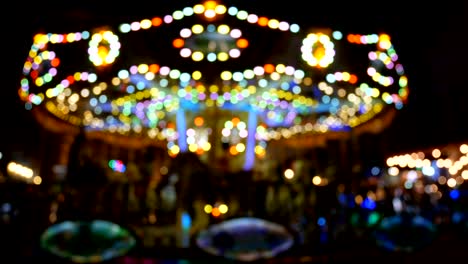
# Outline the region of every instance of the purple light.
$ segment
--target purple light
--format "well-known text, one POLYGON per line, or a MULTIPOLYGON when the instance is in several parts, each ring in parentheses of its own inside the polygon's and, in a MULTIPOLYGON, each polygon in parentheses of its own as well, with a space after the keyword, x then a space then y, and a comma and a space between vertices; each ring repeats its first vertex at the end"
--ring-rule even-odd
POLYGON ((248 171, 252 169, 254 165, 255 157, 255 138, 257 123, 257 117, 256 113, 252 110, 250 112, 249 110, 248 122, 247 126, 248 132, 246 146, 245 155, 245 159, 243 169, 248 171))
POLYGON ((179 132, 178 144, 181 152, 186 152, 188 148, 186 138, 186 122, 185 113, 183 109, 181 108, 179 108, 177 112, 176 118, 177 126, 178 134, 179 132))

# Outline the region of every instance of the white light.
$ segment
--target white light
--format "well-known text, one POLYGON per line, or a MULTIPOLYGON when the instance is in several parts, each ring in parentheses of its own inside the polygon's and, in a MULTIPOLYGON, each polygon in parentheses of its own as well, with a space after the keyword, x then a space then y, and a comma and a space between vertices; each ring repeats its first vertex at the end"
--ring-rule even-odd
POLYGON ((287 179, 292 179, 294 176, 294 171, 291 169, 286 169, 284 172, 284 177, 287 179))

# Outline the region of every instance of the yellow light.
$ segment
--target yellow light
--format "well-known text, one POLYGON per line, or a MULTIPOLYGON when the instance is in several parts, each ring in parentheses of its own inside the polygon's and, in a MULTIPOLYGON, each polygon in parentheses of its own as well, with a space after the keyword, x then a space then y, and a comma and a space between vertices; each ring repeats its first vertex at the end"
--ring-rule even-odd
POLYGON ((211 148, 211 144, 208 142, 204 142, 201 147, 202 147, 203 151, 209 151, 211 148))
POLYGON ((198 51, 195 51, 194 53, 193 51, 192 58, 194 61, 199 61, 203 60, 204 56, 202 52, 198 51))
POLYGON ((36 176, 32 178, 34 179, 32 180, 34 184, 39 185, 42 183, 42 178, 40 176, 36 176))
POLYGON ((239 144, 236 144, 236 151, 240 153, 244 152, 246 147, 245 148, 245 144, 241 143, 237 143, 239 144))
POLYGON ((138 65, 138 69, 137 67, 139 73, 142 74, 146 73, 147 71, 148 73, 149 67, 147 64, 142 64, 138 65))
POLYGON ((202 73, 199 71, 194 71, 192 74, 192 78, 195 80, 200 80, 202 76, 202 73))
POLYGON ((195 34, 199 34, 203 32, 204 30, 203 26, 199 24, 195 24, 197 25, 193 25, 192 28, 192 32, 195 34))
POLYGON ((75 33, 70 33, 66 35, 66 38, 67 42, 73 42, 75 39, 75 33))
POLYGON ((272 19, 268 21, 268 26, 272 29, 276 29, 278 28, 280 23, 279 21, 275 19, 272 19))
POLYGON ((151 27, 152 25, 152 21, 148 19, 145 19, 140 22, 140 27, 143 29, 147 29, 151 27))
POLYGON ((189 147, 188 148, 190 152, 196 152, 198 149, 198 145, 194 144, 189 144, 189 147))
POLYGON ((216 1, 208 0, 209 1, 205 1, 203 4, 203 5, 206 10, 211 9, 212 9, 212 10, 216 8, 217 6, 218 5, 216 1))
POLYGON ((51 98, 55 96, 55 91, 52 89, 47 89, 46 93, 46 97, 49 98, 51 98))
POLYGON ((222 5, 217 5, 215 8, 215 12, 218 14, 222 14, 226 13, 227 9, 226 6, 222 5))
POLYGON ((180 150, 179 146, 175 145, 173 145, 170 149, 171 153, 176 154, 177 154, 181 151, 180 150))
POLYGON ((34 43, 40 44, 44 44, 48 42, 49 40, 47 35, 43 34, 36 34, 34 37, 34 43))
POLYGON ((319 61, 323 59, 325 56, 325 50, 322 44, 321 46, 317 47, 313 52, 314 57, 319 61))
POLYGON ((232 79, 232 73, 228 71, 223 71, 220 76, 222 80, 228 80, 232 79))
POLYGON ((211 213, 213 208, 210 204, 206 204, 204 207, 204 212, 208 214, 209 214, 211 213))
POLYGON ((218 33, 222 34, 226 34, 225 35, 229 33, 230 29, 228 25, 220 25, 217 29, 218 33))
POLYGON ((228 206, 225 204, 220 204, 218 207, 220 213, 223 214, 227 213, 228 211, 228 206))
POLYGON ((219 61, 227 61, 229 58, 229 54, 225 52, 222 52, 218 53, 217 57, 219 61))
POLYGON ((193 9, 194 13, 199 14, 203 13, 205 11, 205 7, 203 5, 199 4, 198 4, 194 6, 193 9))
POLYGON ((259 156, 263 156, 265 153, 265 149, 261 146, 255 146, 255 153, 259 156))
POLYGON ((385 34, 381 34, 379 37, 379 47, 386 50, 390 48, 391 46, 390 38, 389 36, 385 34))

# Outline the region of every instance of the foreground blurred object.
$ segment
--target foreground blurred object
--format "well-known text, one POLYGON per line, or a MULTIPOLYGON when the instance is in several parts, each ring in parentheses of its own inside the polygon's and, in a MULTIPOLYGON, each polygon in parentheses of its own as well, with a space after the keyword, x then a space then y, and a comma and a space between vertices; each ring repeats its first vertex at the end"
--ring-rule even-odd
POLYGON ((264 258, 271 258, 278 254, 287 250, 293 246, 294 242, 293 236, 289 233, 287 229, 280 225, 266 220, 250 217, 243 217, 227 220, 209 227, 198 235, 196 242, 200 248, 211 254, 231 259, 243 261, 252 261, 264 258))
POLYGON ((114 223, 101 220, 94 220, 92 221, 66 221, 50 226, 42 235, 40 239, 41 247, 48 252, 58 257, 77 263, 95 263, 107 261, 117 257, 125 255, 129 251, 135 246, 137 241, 129 231, 114 223))
POLYGON ((410 253, 420 249, 432 243, 437 233, 436 225, 435 225, 429 220, 421 216, 415 216, 408 214, 402 214, 400 215, 396 215, 383 218, 374 233, 377 245, 382 248, 390 251, 410 253))

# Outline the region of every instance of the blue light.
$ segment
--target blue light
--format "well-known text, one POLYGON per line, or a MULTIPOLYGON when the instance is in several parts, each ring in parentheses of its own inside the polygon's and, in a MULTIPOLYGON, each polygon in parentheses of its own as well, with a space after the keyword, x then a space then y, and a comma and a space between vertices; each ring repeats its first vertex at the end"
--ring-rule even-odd
POLYGON ((371 210, 374 210, 376 208, 376 204, 375 201, 367 197, 366 197, 363 202, 362 201, 361 207, 371 210))
POLYGON ((340 193, 338 196, 338 200, 340 204, 345 206, 347 203, 347 198, 345 194, 344 193, 340 193))
POLYGON ((256 143, 255 135, 257 124, 257 117, 256 113, 252 110, 250 112, 249 110, 248 123, 248 133, 246 145, 245 155, 245 159, 243 169, 245 170, 249 170, 253 169, 254 164, 255 160, 255 141, 256 143))
POLYGON ((459 190, 451 190, 450 192, 450 196, 453 200, 457 200, 460 196, 460 194, 459 190))
POLYGON ((323 227, 324 226, 326 225, 326 219, 323 217, 319 217, 317 221, 317 223, 318 225, 323 227))
POLYGON ((7 213, 11 211, 12 207, 10 203, 4 203, 1 207, 2 212, 7 213))
POLYGON ((332 34, 333 38, 337 40, 341 40, 343 36, 343 34, 339 31, 334 31, 332 34))
POLYGON ((177 112, 176 116, 177 126, 177 130, 179 134, 178 142, 180 150, 183 152, 186 152, 188 148, 185 135, 186 135, 185 130, 186 132, 186 123, 185 112, 182 107, 177 112))
POLYGON ((375 176, 377 176, 380 172, 380 168, 376 166, 374 166, 371 170, 371 174, 375 176))
POLYGON ((183 230, 187 230, 190 229, 191 225, 191 219, 190 215, 186 212, 183 212, 181 218, 181 225, 183 230))

